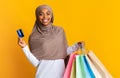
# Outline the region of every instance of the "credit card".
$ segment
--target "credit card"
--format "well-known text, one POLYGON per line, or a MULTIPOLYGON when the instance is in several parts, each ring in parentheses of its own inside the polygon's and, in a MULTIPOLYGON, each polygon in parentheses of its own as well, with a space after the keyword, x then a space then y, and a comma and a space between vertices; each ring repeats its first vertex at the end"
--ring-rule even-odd
POLYGON ((20 38, 24 37, 24 35, 22 31, 22 29, 18 29, 17 32, 17 33, 20 38))

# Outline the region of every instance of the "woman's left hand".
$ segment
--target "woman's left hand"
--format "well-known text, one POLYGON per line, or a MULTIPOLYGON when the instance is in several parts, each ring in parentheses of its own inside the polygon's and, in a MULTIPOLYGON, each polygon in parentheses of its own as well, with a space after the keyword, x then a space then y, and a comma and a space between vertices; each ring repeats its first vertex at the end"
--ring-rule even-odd
POLYGON ((81 41, 76 44, 78 44, 80 49, 84 48, 85 46, 85 42, 83 41, 81 41))

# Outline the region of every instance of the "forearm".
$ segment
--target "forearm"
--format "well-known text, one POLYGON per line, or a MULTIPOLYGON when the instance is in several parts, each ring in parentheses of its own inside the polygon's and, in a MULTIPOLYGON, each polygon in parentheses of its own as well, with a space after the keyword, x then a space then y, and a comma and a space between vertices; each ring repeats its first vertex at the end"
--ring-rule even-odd
POLYGON ((32 64, 32 65, 36 67, 36 65, 37 67, 40 62, 30 51, 28 47, 29 46, 26 46, 23 48, 22 49, 27 58, 32 64))
POLYGON ((77 43, 73 45, 68 47, 67 50, 67 55, 68 55, 75 51, 79 49, 79 45, 77 43))

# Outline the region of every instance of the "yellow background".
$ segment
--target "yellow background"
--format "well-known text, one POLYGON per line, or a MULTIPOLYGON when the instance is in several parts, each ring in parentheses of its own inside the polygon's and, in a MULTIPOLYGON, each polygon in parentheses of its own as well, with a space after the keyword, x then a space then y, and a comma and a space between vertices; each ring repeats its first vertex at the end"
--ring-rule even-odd
POLYGON ((25 36, 25 41, 28 42, 28 37, 32 29, 33 25, 35 21, 35 17, 34 12, 36 7, 41 4, 47 4, 51 6, 53 8, 55 20, 54 23, 56 25, 62 26, 65 30, 67 38, 69 45, 71 45, 76 42, 81 40, 85 41, 86 45, 85 47, 89 50, 93 50, 94 52, 98 57, 113 76, 115 78, 120 78, 120 53, 119 49, 120 43, 120 4, 119 0, 1 0, 0 3, 0 78, 34 78, 35 72, 36 69, 32 66, 26 58, 20 47, 17 44, 17 37, 16 30, 20 28, 22 28, 24 32, 25 36))

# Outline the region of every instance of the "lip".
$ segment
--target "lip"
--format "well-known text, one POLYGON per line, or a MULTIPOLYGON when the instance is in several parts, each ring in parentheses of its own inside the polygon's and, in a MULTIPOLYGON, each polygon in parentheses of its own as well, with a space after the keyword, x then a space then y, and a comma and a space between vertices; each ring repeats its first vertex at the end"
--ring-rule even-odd
POLYGON ((43 19, 42 21, 46 23, 47 21, 48 23, 49 19, 43 19))
POLYGON ((48 20, 49 19, 44 19, 43 22, 47 22, 48 20))

